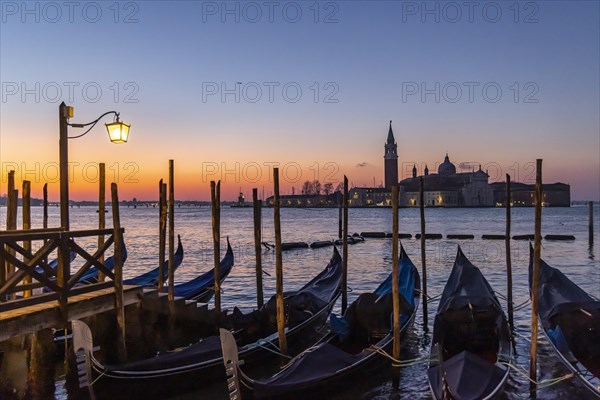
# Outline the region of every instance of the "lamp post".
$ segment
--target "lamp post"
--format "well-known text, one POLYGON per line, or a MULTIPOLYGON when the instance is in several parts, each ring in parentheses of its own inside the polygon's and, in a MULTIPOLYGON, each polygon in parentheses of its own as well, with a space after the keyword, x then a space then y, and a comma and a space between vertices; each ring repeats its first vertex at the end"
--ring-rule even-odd
POLYGON ((111 123, 107 123, 106 126, 111 142, 118 144, 127 142, 129 134, 130 125, 124 123, 119 120, 119 113, 115 111, 110 111, 103 114, 94 121, 84 124, 69 123, 69 119, 74 117, 74 108, 62 102, 59 107, 59 121, 60 133, 59 146, 60 162, 59 166, 60 172, 60 193, 61 215, 61 225, 65 230, 69 231, 69 188, 68 165, 68 140, 78 138, 85 135, 104 117, 111 114, 115 115, 115 121, 111 123), (82 134, 68 137, 68 126, 75 128, 81 128, 90 127, 82 134))
MULTIPOLYGON (((59 129, 60 133, 59 144, 60 197, 60 204, 61 226, 65 231, 69 231, 70 227, 69 218, 69 187, 68 164, 68 140, 82 137, 92 130, 95 125, 104 117, 110 114, 116 115, 115 121, 106 125, 111 142, 116 143, 124 143, 128 140, 130 125, 123 123, 119 121, 119 113, 112 111, 104 113, 94 121, 84 124, 69 123, 69 121, 74 115, 74 109, 62 102, 59 107, 59 129), (90 127, 82 134, 68 137, 68 126, 75 128, 79 128, 90 127)), ((67 322, 67 300, 68 294, 65 288, 70 276, 70 269, 69 248, 66 239, 61 240, 60 249, 58 253, 59 257, 59 261, 57 278, 59 286, 63 289, 60 296, 60 304, 65 326, 67 322)))

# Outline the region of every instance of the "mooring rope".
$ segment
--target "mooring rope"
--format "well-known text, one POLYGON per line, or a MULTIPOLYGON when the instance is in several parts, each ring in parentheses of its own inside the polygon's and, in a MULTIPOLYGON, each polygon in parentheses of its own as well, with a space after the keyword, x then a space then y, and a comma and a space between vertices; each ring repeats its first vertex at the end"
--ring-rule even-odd
POLYGON ((441 298, 442 294, 438 294, 438 295, 432 297, 428 295, 427 296, 427 303, 430 303, 439 300, 441 298))
POLYGON ((513 310, 514 312, 519 311, 524 308, 530 303, 530 299, 527 299, 527 300, 520 304, 514 307, 513 310))
POLYGON ((519 374, 526 378, 526 379, 540 388, 546 388, 554 385, 558 383, 571 378, 575 376, 575 374, 571 372, 563 376, 542 381, 538 381, 531 379, 526 371, 520 368, 513 364, 504 362, 499 362, 502 364, 517 371, 519 374))
POLYGON ((427 363, 431 360, 429 356, 425 356, 407 360, 400 360, 396 359, 382 348, 374 345, 372 345, 367 349, 377 353, 391 360, 393 365, 393 366, 404 367, 412 366, 427 363))
MULTIPOLYGON (((513 306, 513 311, 516 311, 521 309, 530 302, 530 299, 528 299, 522 303, 516 306, 514 302, 510 302, 513 306)), ((501 298, 503 300, 508 301, 508 298, 503 294, 499 292, 494 291, 497 297, 501 298)))
POLYGON ((258 347, 288 359, 291 359, 292 357, 282 353, 281 352, 280 350, 275 344, 263 339, 261 339, 256 342, 258 347), (269 345, 273 347, 274 349, 268 347, 269 345))
MULTIPOLYGON (((104 370, 88 385, 91 386, 92 386, 100 379, 106 374, 106 371, 104 370)), ((95 369, 99 372, 96 368, 93 369, 95 369)))
POLYGON ((508 301, 508 298, 503 294, 499 292, 495 291, 494 290, 494 294, 498 297, 504 300, 508 301))

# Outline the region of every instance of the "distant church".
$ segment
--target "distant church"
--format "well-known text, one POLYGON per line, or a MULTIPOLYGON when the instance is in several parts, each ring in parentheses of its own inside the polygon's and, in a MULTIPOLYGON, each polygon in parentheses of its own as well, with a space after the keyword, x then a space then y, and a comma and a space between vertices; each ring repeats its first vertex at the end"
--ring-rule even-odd
MULTIPOLYGON (((467 172, 457 172, 455 166, 450 160, 447 152, 443 161, 439 166, 437 173, 429 173, 429 168, 425 166, 423 178, 424 184, 424 204, 429 207, 486 207, 501 206, 505 201, 504 185, 501 181, 490 184, 488 173, 481 168, 467 172)), ((417 174, 416 164, 413 166, 412 177, 404 179, 398 182, 398 151, 392 128, 391 120, 384 147, 384 187, 355 187, 350 189, 349 198, 350 206, 391 206, 391 188, 398 183, 399 188, 399 206, 408 207, 420 206, 420 178, 417 174)), ((570 206, 570 185, 561 183, 543 184, 543 195, 545 206, 570 206)), ((513 206, 533 206, 533 197, 534 185, 514 182, 513 187, 513 206)))
MULTIPOLYGON (((457 173, 455 165, 451 162, 447 153, 443 163, 439 165, 437 173, 430 174, 427 165, 424 171, 424 201, 427 206, 494 206, 493 188, 488 183, 489 175, 480 168, 476 171, 457 173)), ((410 206, 418 206, 420 202, 420 179, 417 175, 416 164, 412 172, 412 177, 402 180, 399 184, 402 189, 403 197, 403 205, 410 206)))
POLYGON ((397 145, 394 138, 392 127, 392 122, 390 119, 390 124, 388 133, 387 140, 384 146, 385 151, 384 156, 384 176, 385 188, 389 190, 398 183, 398 160, 397 145))

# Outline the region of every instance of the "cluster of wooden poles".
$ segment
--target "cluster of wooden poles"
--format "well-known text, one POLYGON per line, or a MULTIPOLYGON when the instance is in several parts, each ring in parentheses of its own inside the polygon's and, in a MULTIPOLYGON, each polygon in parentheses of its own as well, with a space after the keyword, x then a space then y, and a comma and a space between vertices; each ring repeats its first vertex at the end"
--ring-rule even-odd
MULTIPOLYGON (((538 313, 539 275, 541 258, 541 240, 542 180, 542 159, 537 159, 536 164, 534 250, 534 259, 531 296, 532 305, 531 322, 530 372, 530 390, 534 397, 536 392, 537 365, 538 313)), ((399 220, 398 216, 399 194, 398 185, 392 187, 392 267, 393 329, 393 352, 392 357, 396 360, 400 358, 400 296, 397 283, 399 272, 399 220)), ((287 351, 284 327, 281 240, 279 185, 278 169, 274 168, 274 220, 275 230, 277 319, 280 350, 284 355, 287 351)), ((506 232, 505 236, 506 260, 508 317, 510 327, 514 332, 514 312, 512 288, 512 269, 510 244, 511 230, 511 176, 506 174, 506 232)), ((348 216, 348 178, 344 176, 343 206, 340 207, 339 232, 343 240, 343 263, 341 312, 344 313, 347 307, 348 216)), ((428 332, 428 311, 425 220, 424 205, 424 182, 421 176, 420 183, 420 228, 422 275, 423 331, 428 332)), ((260 230, 256 210, 257 205, 256 190, 254 188, 255 224, 255 234, 257 261, 257 285, 260 278, 260 230)), ((392 387, 399 388, 400 366, 392 364, 392 387)), ((589 202, 589 223, 590 245, 593 245, 593 228, 592 203, 589 202)))
MULTIPOLYGON (((174 198, 174 161, 169 159, 169 184, 159 182, 159 207, 160 211, 159 234, 159 291, 164 290, 163 269, 168 232, 168 299, 170 304, 174 306, 174 198)), ((530 356, 530 378, 535 382, 537 373, 537 347, 538 325, 537 316, 541 243, 542 165, 542 160, 538 159, 536 166, 534 262, 532 286, 531 341, 530 356)), ((283 293, 283 273, 279 181, 279 168, 273 168, 274 188, 274 213, 276 280, 276 304, 279 347, 282 354, 287 354, 283 293)), ((211 181, 212 226, 214 251, 214 304, 217 314, 221 311, 220 275, 219 267, 220 259, 220 182, 211 181)), ((348 223, 348 178, 344 176, 343 202, 339 210, 339 235, 343 240, 343 264, 341 310, 343 314, 347 307, 348 223)), ((254 187, 253 196, 254 234, 256 265, 257 307, 262 307, 264 303, 262 282, 261 231, 262 203, 258 198, 258 191, 254 187)), ((425 218, 424 207, 424 184, 422 176, 420 182, 420 228, 422 280, 423 330, 428 332, 428 317, 425 218)), ((512 292, 512 272, 510 242, 511 216, 510 195, 511 180, 507 173, 506 178, 506 233, 505 237, 507 276, 507 295, 509 324, 514 330, 512 292)), ((398 259, 399 255, 398 186, 392 188, 392 282, 398 282, 398 259)), ((17 230, 17 212, 18 190, 15 189, 14 172, 8 173, 8 197, 7 230, 17 230)), ((393 346, 393 358, 400 359, 400 343, 399 298, 398 287, 394 283, 392 287, 394 319, 393 324, 394 337, 393 346)), ((99 229, 105 229, 105 163, 99 165, 99 229)), ((31 190, 31 181, 23 181, 23 230, 31 228, 30 194, 31 190)), ((111 187, 113 207, 113 220, 120 233, 117 186, 114 182, 111 187)), ((48 229, 48 192, 46 183, 43 190, 43 228, 48 229)), ((589 227, 590 245, 593 245, 593 228, 592 203, 589 202, 589 227)), ((399 366, 392 366, 393 385, 396 389, 399 385, 399 366)), ((124 331, 124 314, 117 313, 117 321, 124 331)), ((115 255, 120 254, 121 240, 115 240, 115 255)), ((104 236, 100 235, 97 240, 99 249, 104 245, 104 236)), ((122 290, 122 277, 115 276, 116 284, 120 282, 121 287, 115 290, 122 290)), ((7 268, 0 268, 5 277, 10 273, 7 268)), ((24 243, 24 248, 31 251, 31 243, 24 243)), ((31 297, 31 291, 26 291, 23 295, 31 297)), ((102 273, 98 280, 105 280, 102 273)), ((535 392, 535 384, 530 389, 535 392)), ((117 256, 117 263, 121 259, 117 256)))
MULTIPOLYGON (((17 230, 18 198, 19 190, 15 188, 15 182, 14 171, 8 171, 7 209, 6 230, 17 230)), ((25 180, 22 184, 22 224, 23 230, 31 230, 31 181, 25 180)), ((15 267, 10 262, 6 261, 5 265, 0 265, 0 282, 5 282, 6 278, 15 272, 15 267)), ((44 197, 44 207, 43 228, 47 229, 48 220, 47 183, 43 189, 44 197)), ((25 241, 22 246, 26 251, 31 252, 31 241, 25 241)), ((31 290, 27 290, 23 292, 23 297, 29 297, 33 294, 31 290)), ((31 277, 26 277, 23 284, 31 284, 31 277)), ((10 249, 10 253, 14 256, 16 254, 14 250, 10 249)))
MULTIPOLYGON (((113 218, 115 266, 114 264, 115 306, 117 313, 118 332, 117 349, 122 359, 126 358, 126 354, 124 342, 125 332, 125 320, 123 300, 122 242, 123 244, 119 210, 118 188, 116 183, 111 183, 111 190, 113 218)), ((22 183, 22 230, 33 232, 46 232, 58 230, 55 228, 48 228, 48 186, 46 182, 43 187, 43 210, 42 229, 31 229, 31 181, 25 179, 22 183)), ((8 171, 7 213, 6 231, 17 231, 19 190, 15 188, 15 171, 8 171)), ((100 194, 99 199, 99 227, 102 231, 105 227, 105 163, 100 163, 99 168, 100 194)), ((69 260, 69 249, 65 246, 58 249, 57 281, 60 287, 66 286, 69 273, 65 274, 65 260, 69 260)), ((8 277, 15 274, 15 265, 9 260, 0 263, 0 286, 6 282, 8 277)), ((67 309, 68 299, 66 292, 61 292, 59 301, 64 327, 68 327, 67 309)), ((33 293, 32 287, 38 287, 33 284, 31 275, 26 275, 23 279, 23 298, 30 298, 33 293)), ((23 248, 31 255, 32 245, 30 240, 23 240, 23 248)), ((103 249, 105 241, 104 234, 98 234, 98 249, 103 249)), ((105 258, 101 251, 97 262, 103 263, 105 258)), ((103 273, 99 272, 98 281, 104 281, 105 277, 103 273)), ((8 252, 14 258, 16 254, 14 249, 9 248, 8 252)), ((16 298, 14 293, 8 296, 9 301, 16 298)), ((29 256, 24 256, 23 262, 30 262, 29 256)), ((68 223, 67 227, 57 228, 60 230, 68 230, 68 223)), ((65 209, 69 205, 60 205, 65 209)), ((44 257, 44 262, 47 262, 47 257, 44 257)))
MULTIPOLYGON (((539 287, 540 283, 541 241, 542 187, 542 159, 536 159, 536 179, 534 199, 535 203, 534 238, 534 255, 531 297, 531 336, 529 376, 530 380, 530 391, 534 398, 537 388, 537 364, 539 287)), ((506 232, 505 237, 508 317, 510 328, 514 333, 514 312, 512 288, 512 269, 510 244, 511 230, 511 176, 506 173, 506 232)), ((422 267, 423 328, 426 333, 428 329, 426 254, 424 204, 424 182, 421 176, 420 184, 421 257, 422 267)), ((392 190, 392 214, 393 224, 392 237, 393 283, 397 282, 398 276, 398 187, 394 186, 392 190)), ((394 332, 393 351, 393 358, 400 359, 399 297, 397 285, 393 284, 393 303, 394 317, 393 328, 394 332)), ((589 245, 593 246, 594 237, 593 232, 593 203, 589 201, 589 245)), ((392 366, 392 381, 394 389, 399 387, 399 366, 392 366)))

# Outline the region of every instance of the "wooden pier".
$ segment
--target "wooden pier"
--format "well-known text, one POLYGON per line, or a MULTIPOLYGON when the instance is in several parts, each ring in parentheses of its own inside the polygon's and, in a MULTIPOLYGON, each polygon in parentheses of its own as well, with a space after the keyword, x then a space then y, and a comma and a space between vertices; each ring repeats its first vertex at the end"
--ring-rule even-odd
MULTIPOLYGON (((6 341, 16 337, 35 333, 44 329, 61 327, 63 323, 59 301, 45 294, 32 297, 37 300, 32 304, 26 305, 33 302, 23 299, 0 303, 0 342, 6 341)), ((87 285, 72 290, 68 300, 67 312, 69 321, 79 319, 115 310, 115 287, 109 287, 104 283, 99 284, 87 285)), ((123 305, 127 306, 142 301, 143 289, 138 286, 124 286, 123 293, 123 305)))
MULTIPOLYGON (((14 230, 15 226, 9 226, 12 230, 0 232, 0 350, 4 354, 0 368, 0 396, 9 395, 15 398, 46 398, 52 393, 54 377, 52 363, 52 355, 55 350, 52 329, 68 328, 71 320, 105 315, 111 320, 110 314, 123 314, 126 306, 136 307, 143 300, 143 288, 135 286, 122 286, 123 257, 116 243, 123 243, 123 231, 118 224, 112 229, 101 229, 78 231, 70 231, 64 228, 14 230), (91 254, 79 244, 92 240, 96 242, 100 235, 108 237, 103 244, 91 254), (104 254, 112 245, 115 249, 111 267, 104 258, 104 254), (71 269, 71 256, 77 254, 82 265, 71 269), (100 272, 108 279, 104 282, 98 282, 100 272), (47 262, 55 253, 59 258, 54 262, 47 262), (82 277, 95 281, 82 284, 82 277), (90 274, 92 267, 97 270, 90 274)), ((121 333, 125 328, 125 323, 117 320, 117 327, 121 333)), ((124 336, 116 340, 124 346, 124 336)))

